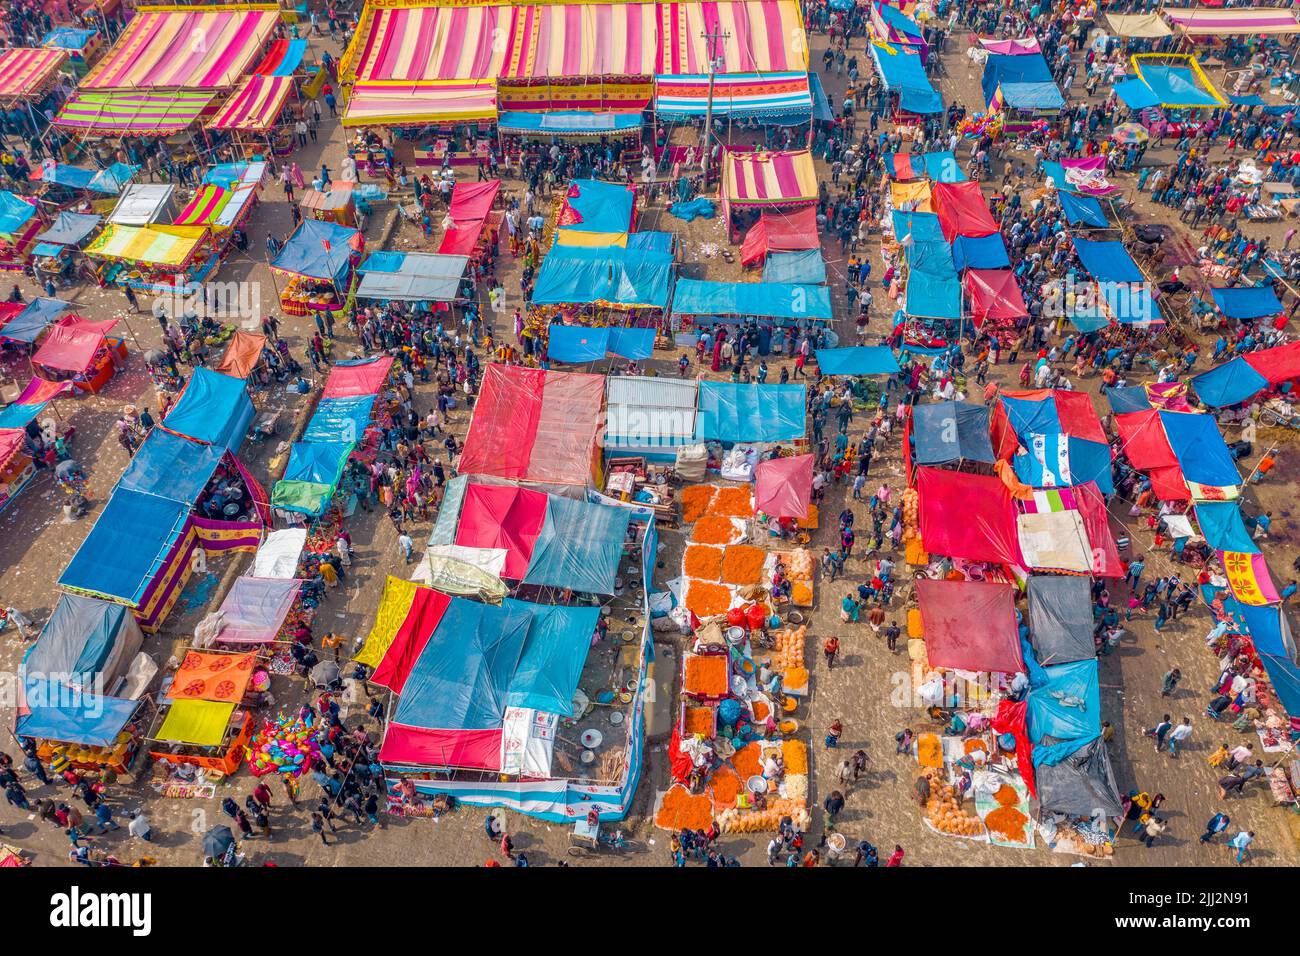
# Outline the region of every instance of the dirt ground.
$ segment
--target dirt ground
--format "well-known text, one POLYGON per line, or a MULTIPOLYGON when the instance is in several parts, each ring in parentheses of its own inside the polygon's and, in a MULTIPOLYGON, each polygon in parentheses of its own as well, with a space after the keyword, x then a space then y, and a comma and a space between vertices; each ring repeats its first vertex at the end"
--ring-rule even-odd
MULTIPOLYGON (((869 774, 850 794, 838 825, 852 840, 869 839, 886 855, 901 843, 908 865, 1069 866, 1078 858, 1046 850, 1015 851, 937 835, 926 827, 911 795, 914 762, 893 755, 893 734, 904 725, 923 726, 923 714, 890 698, 896 679, 908 670, 905 655, 892 656, 866 626, 842 628, 834 595, 859 583, 866 566, 854 558, 836 589, 818 581, 819 602, 810 622, 812 697, 797 714, 812 731, 814 836, 821 834, 821 803, 846 752, 862 747, 873 757, 869 774), (830 674, 815 649, 832 631, 841 635, 841 660, 830 674), (846 725, 838 754, 823 750, 820 731, 835 717, 846 725)), ((1199 607, 1157 635, 1148 619, 1132 622, 1133 639, 1101 662, 1103 715, 1117 730, 1111 753, 1119 786, 1164 792, 1172 830, 1149 851, 1125 833, 1112 865, 1209 866, 1229 862, 1227 849, 1197 843, 1204 822, 1221 807, 1205 756, 1220 740, 1235 736, 1226 727, 1211 729, 1200 715, 1218 669, 1200 640, 1211 624, 1199 607), (1193 744, 1178 761, 1156 753, 1141 732, 1166 712, 1193 718, 1193 744), (1161 675, 1174 665, 1186 676, 1172 702, 1159 697, 1161 675)), ((128 462, 110 431, 121 404, 157 407, 139 352, 160 342, 159 327, 147 313, 126 317, 131 361, 102 394, 58 401, 59 413, 77 429, 75 455, 88 470, 95 511, 80 522, 63 521, 61 493, 42 477, 0 518, 0 599, 43 623, 57 599, 55 582, 128 462)), ((438 821, 394 819, 382 830, 343 824, 328 848, 310 833, 306 808, 290 811, 277 791, 271 838, 243 842, 251 863, 272 860, 279 865, 480 865, 497 851, 483 836, 482 811, 464 808, 438 821)), ((109 798, 123 820, 127 811, 144 805, 154 825, 156 840, 148 848, 118 831, 102 837, 103 848, 128 861, 146 853, 166 865, 197 865, 199 836, 220 817, 219 800, 229 794, 241 803, 253 779, 243 772, 219 786, 213 799, 163 799, 142 782, 120 785, 109 798)), ((348 522, 358 554, 342 587, 328 595, 316 627, 362 639, 369 630, 386 574, 407 575, 390 521, 360 510, 348 522)), ((1295 465, 1287 435, 1275 477, 1246 493, 1247 506, 1271 510, 1275 515, 1267 548, 1276 575, 1286 581, 1300 535, 1293 509, 1295 465)), ((1293 816, 1272 807, 1266 790, 1257 788, 1226 806, 1234 824, 1255 829, 1254 865, 1295 865, 1300 859, 1293 816)), ((667 838, 648 821, 654 795, 669 782, 663 741, 651 744, 635 808, 625 827, 640 849, 633 853, 589 859, 584 865, 667 865, 667 838)), ((720 219, 683 224, 658 207, 646 211, 640 228, 671 230, 683 236, 682 276, 734 279, 739 268, 719 255, 728 246, 720 219)), ((265 309, 274 309, 276 293, 261 253, 267 232, 286 235, 292 222, 280 187, 268 184, 250 227, 250 256, 227 261, 218 278, 259 283, 265 309)), ((215 561, 206 577, 196 576, 163 630, 145 643, 161 664, 177 650, 211 603, 227 563, 215 561)), ((0 813, 5 839, 28 850, 38 865, 68 865, 66 837, 6 805, 0 813)), ((510 814, 508 824, 516 845, 538 866, 563 860, 568 829, 510 814)), ((950 42, 939 87, 946 98, 979 110, 978 71, 965 56, 964 33, 950 42)), ((295 158, 306 172, 324 162, 337 171, 345 147, 342 127, 326 116, 319 139, 295 158)), ((126 304, 119 292, 85 288, 71 292, 81 314, 94 320, 121 313, 126 304)), ((723 837, 722 850, 749 865, 763 865, 766 835, 723 837)), ((837 243, 823 244, 837 315, 844 316, 844 254, 837 243)), ((518 266, 506 256, 502 264, 508 299, 496 327, 508 335, 509 316, 519 303, 518 266)), ((897 437, 886 455, 873 460, 872 479, 903 486, 897 437)), ((680 567, 681 534, 665 530, 659 586, 680 567)), ((261 480, 272 472, 274 447, 245 445, 240 455, 261 480)), ((0 669, 14 674, 24 645, 11 628, 0 634, 0 669)), ((309 319, 281 317, 282 332, 299 358, 312 329, 309 319)), ((419 249, 431 246, 413 227, 402 223, 386 248, 419 249)), ((297 705, 302 689, 279 677, 272 688, 281 704, 297 705)), ((256 397, 260 409, 297 410, 298 402, 277 395, 256 397)), ((837 515, 848 489, 830 488, 822 514, 837 515)), ((367 231, 372 246, 383 236, 387 211, 382 206, 367 231)), ((1152 552, 1147 563, 1150 581, 1167 570, 1163 555, 1152 552)), ((837 540, 830 519, 813 540, 816 550, 837 540)), ((834 102, 842 99, 843 77, 821 75, 834 102)), ((1017 369, 1005 364, 994 369, 992 380, 1010 385, 1017 369)), ((1129 528, 1136 550, 1151 548, 1151 535, 1129 528)), ((334 357, 346 357, 358 344, 342 333, 334 357)), ((825 37, 812 37, 810 61, 819 67, 825 37)), ((1143 218, 1164 219, 1169 211, 1138 203, 1143 218)), ((463 409, 452 414, 452 430, 462 435, 468 417, 463 409)), ((427 409, 433 391, 417 387, 417 409, 427 409)), ((871 68, 861 38, 853 43, 865 71, 871 68)), ((52 795, 55 788, 36 786, 28 794, 37 799, 52 795)), ((878 262, 877 240, 858 248, 878 262)), ((852 323, 841 319, 836 326, 842 337, 852 334, 852 323)), ((676 374, 668 358, 655 361, 663 374, 676 374)), ((417 543, 430 531, 427 523, 412 530, 417 543)), ((2 719, 12 722, 12 698, 6 698, 2 719)), ((1075 383, 1096 395, 1096 378, 1075 383)), ((1285 226, 1250 226, 1279 236, 1285 226)), ((8 370, 23 382, 28 371, 20 365, 8 370)), ((1112 512, 1118 534, 1128 518, 1112 512)), ((506 181, 507 192, 522 192, 518 181, 506 181)), ((20 283, 28 296, 41 294, 29 283, 20 283)), ((327 39, 316 46, 339 52, 327 39)), ((769 360, 773 379, 780 364, 769 360)))

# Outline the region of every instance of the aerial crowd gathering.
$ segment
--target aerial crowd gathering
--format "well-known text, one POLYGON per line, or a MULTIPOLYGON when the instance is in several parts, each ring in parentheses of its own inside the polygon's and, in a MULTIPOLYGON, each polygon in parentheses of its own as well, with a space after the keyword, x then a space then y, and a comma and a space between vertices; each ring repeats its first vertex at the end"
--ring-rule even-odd
POLYGON ((664 2, 128 4, 125 0, 13 0, 0 53, 0 262, 11 290, 0 305, 0 654, 19 687, 0 754, 0 865, 234 866, 428 861, 434 865, 864 866, 980 863, 964 854, 1018 851, 1019 864, 1286 864, 1296 856, 1270 818, 1300 808, 1300 666, 1288 619, 1300 572, 1291 532, 1300 349, 1288 324, 1300 308, 1299 21, 1291 4, 930 0, 741 0, 664 2))

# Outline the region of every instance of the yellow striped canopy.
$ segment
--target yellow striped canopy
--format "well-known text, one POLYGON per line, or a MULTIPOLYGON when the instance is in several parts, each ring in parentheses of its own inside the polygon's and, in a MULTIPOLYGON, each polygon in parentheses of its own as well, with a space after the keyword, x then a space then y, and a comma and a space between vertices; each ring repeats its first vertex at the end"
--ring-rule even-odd
POLYGON ((810 150, 791 151, 729 152, 725 155, 723 190, 725 198, 733 204, 746 205, 790 204, 816 201, 818 186, 810 150))

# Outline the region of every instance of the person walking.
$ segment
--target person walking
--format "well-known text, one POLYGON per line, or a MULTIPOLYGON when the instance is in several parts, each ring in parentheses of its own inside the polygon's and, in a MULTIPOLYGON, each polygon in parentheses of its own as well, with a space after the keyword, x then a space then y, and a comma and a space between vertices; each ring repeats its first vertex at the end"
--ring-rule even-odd
POLYGON ((1164 674, 1162 680, 1162 684, 1161 697, 1171 697, 1175 689, 1182 676, 1179 667, 1174 667, 1164 674))
POLYGON ((1166 737, 1173 726, 1170 715, 1166 713, 1158 724, 1147 733, 1154 739, 1156 752, 1159 752, 1163 748, 1166 737))
POLYGON ((1211 843, 1218 834, 1226 830, 1231 821, 1230 818, 1226 813, 1218 812, 1207 822, 1204 835, 1203 833, 1198 841, 1203 844, 1211 843))
POLYGON ((1243 863, 1249 848, 1253 842, 1255 837, 1254 831, 1241 830, 1229 843, 1229 846, 1236 851, 1235 862, 1239 865, 1243 863))
POLYGON ((840 643, 838 637, 832 635, 824 643, 824 654, 826 661, 828 670, 833 668, 835 660, 840 648, 840 643))
POLYGON ((313 811, 311 815, 311 828, 314 833, 318 834, 323 845, 330 845, 325 832, 325 824, 324 819, 319 812, 313 811))
POLYGON ((838 746, 838 741, 843 732, 843 726, 841 720, 837 718, 832 721, 827 730, 824 743, 826 748, 833 749, 838 746))
POLYGON ((1192 733, 1192 727, 1190 717, 1185 716, 1180 723, 1168 733, 1168 745, 1171 758, 1177 759, 1179 748, 1185 746, 1185 742, 1189 739, 1192 733))
POLYGON ((1145 825, 1139 838, 1148 849, 1153 846, 1156 839, 1167 831, 1168 825, 1157 817, 1151 816, 1145 825))

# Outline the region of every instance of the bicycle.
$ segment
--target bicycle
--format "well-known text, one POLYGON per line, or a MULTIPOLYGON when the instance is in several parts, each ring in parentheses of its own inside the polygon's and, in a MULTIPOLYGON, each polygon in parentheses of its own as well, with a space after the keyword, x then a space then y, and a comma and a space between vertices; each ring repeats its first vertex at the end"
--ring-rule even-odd
POLYGON ((618 829, 607 835, 601 832, 599 826, 590 829, 584 821, 574 825, 567 849, 568 854, 572 856, 581 856, 597 854, 607 850, 616 853, 639 852, 641 848, 637 843, 627 840, 622 830, 618 829))

